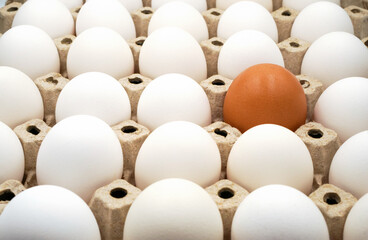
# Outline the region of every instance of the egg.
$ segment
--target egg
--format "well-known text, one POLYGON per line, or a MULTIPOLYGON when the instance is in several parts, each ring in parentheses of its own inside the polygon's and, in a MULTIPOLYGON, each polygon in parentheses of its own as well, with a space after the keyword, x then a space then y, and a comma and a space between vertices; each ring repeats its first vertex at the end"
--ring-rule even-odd
POLYGON ((262 63, 272 63, 284 67, 284 62, 283 57, 277 45, 269 36, 262 32, 254 30, 243 30, 232 35, 224 44, 220 51, 218 59, 218 73, 221 75, 230 79, 234 79, 242 72, 246 69, 254 65, 262 63))
POLYGON ((60 63, 58 51, 53 41, 46 32, 36 27, 28 25, 23 25, 21 26, 17 26, 12 28, 3 34, 0 39, 0 66, 7 66, 15 68, 23 72, 33 79, 42 76, 51 72, 60 72, 60 63))
MULTIPOLYGON (((196 8, 199 12, 202 12, 207 10, 207 1, 205 0, 181 0, 179 1, 185 2, 191 5, 196 8)), ((162 6, 163 5, 170 2, 176 1, 178 0, 152 0, 151 3, 152 8, 155 10, 162 6)))
POLYGON ((134 39, 136 37, 136 33, 134 23, 132 18, 130 14, 126 8, 122 5, 120 1, 116 0, 90 0, 85 3, 80 10, 77 17, 76 22, 76 32, 78 37, 81 33, 86 30, 95 27, 106 27, 112 29, 118 33, 126 40, 134 39))
POLYGON ((266 123, 271 123, 281 125, 294 131, 306 122, 307 108, 306 98, 302 87, 299 82, 293 74, 284 68, 280 66, 272 64, 259 64, 249 68, 241 73, 233 80, 225 97, 223 109, 223 113, 224 121, 243 132, 255 126, 266 123))
MULTIPOLYGON (((134 12, 134 11, 139 9, 143 7, 142 0, 119 0, 122 5, 130 12, 134 12)), ((90 1, 92 0, 86 0, 86 2, 90 1)), ((105 2, 103 1, 99 0, 102 2, 105 2)))
POLYGON ((23 179, 24 167, 25 164, 24 159, 23 149, 21 143, 18 138, 16 134, 7 125, 0 121, 0 183, 2 183, 9 179, 14 179, 20 181, 23 179))
POLYGON ((354 135, 360 132, 368 129, 368 97, 367 93, 368 89, 368 78, 352 77, 350 78, 343 79, 333 84, 324 91, 316 103, 313 117, 315 121, 321 123, 326 127, 335 130, 340 138, 343 142, 354 135))
POLYGON ((88 72, 102 72, 108 74, 117 79, 133 74, 134 70, 134 61, 132 53, 128 44, 118 33, 110 29, 103 27, 95 27, 85 31, 74 40, 70 47, 67 58, 67 69, 69 78, 73 78, 80 74, 88 72))
POLYGON ((139 194, 131 206, 126 218, 124 230, 124 240, 132 240, 178 239, 203 240, 223 240, 223 227, 220 213, 215 203, 207 192, 199 186, 189 181, 182 179, 165 179, 151 185, 139 194))
POLYGON ((277 44, 278 40, 278 32, 276 24, 272 16, 268 10, 258 3, 251 1, 241 1, 233 4, 225 10, 220 19, 218 23, 217 34, 219 38, 227 39, 233 34, 242 30, 249 29, 257 30, 263 32, 273 39, 277 44))
POLYGON ((352 22, 349 16, 345 10, 339 6, 330 2, 322 1, 311 4, 302 10, 296 18, 293 24, 291 31, 291 36, 297 38, 301 39, 306 41, 313 42, 320 37, 329 32, 342 31, 354 34, 354 30, 352 22))
POLYGON ((156 129, 149 135, 140 148, 136 161, 135 170, 135 179, 137 187, 142 189, 159 180, 167 178, 183 178, 194 182, 203 187, 207 187, 219 180, 221 169, 221 157, 217 145, 208 132, 199 126, 193 123, 184 121, 174 121, 162 125, 156 129))
POLYGON ((181 120, 192 122, 203 127, 211 124, 211 110, 209 101, 206 94, 201 86, 191 78, 181 74, 165 74, 155 79, 144 89, 138 103, 137 112, 138 123, 142 124, 152 130, 167 122, 181 120))
POLYGON ((304 57, 301 67, 301 73, 318 79, 327 87, 338 80, 349 77, 368 77, 368 49, 360 39, 350 33, 342 32, 331 32, 333 33, 328 33, 319 38, 315 41, 313 43, 307 51, 304 57))
POLYGON ((71 239, 100 240, 100 234, 96 219, 86 203, 74 193, 61 187, 44 185, 46 186, 38 186, 30 188, 20 193, 11 200, 5 208, 0 218, 0 239, 37 239, 41 240, 54 239, 71 239))
POLYGON ((272 239, 279 240, 283 239, 322 240, 329 240, 329 234, 326 222, 322 214, 312 200, 298 190, 287 186, 279 185, 269 185, 258 189, 248 195, 241 203, 236 211, 232 224, 231 235, 233 239, 248 239, 257 240, 272 239))
POLYGON ((208 30, 206 22, 201 14, 191 5, 185 2, 177 1, 173 1, 175 2, 170 2, 163 5, 155 11, 149 23, 148 30, 148 34, 150 34, 156 30, 162 27, 169 26, 178 27, 188 32, 199 42, 200 42, 209 38, 208 30))
POLYGON ((67 188, 77 194, 88 203, 95 190, 111 182, 116 179, 120 179, 123 171, 123 158, 121 146, 119 141, 113 130, 103 121, 93 116, 81 115, 77 115, 65 119, 56 124, 47 134, 40 147, 37 158, 36 171, 38 184, 43 185, 45 184, 56 185, 67 188))
MULTIPOLYGON (((216 0, 216 6, 217 8, 225 10, 226 9, 233 4, 240 1, 245 1, 243 0, 216 0)), ((249 0, 255 2, 256 2, 260 4, 264 7, 270 12, 274 11, 273 10, 273 4, 272 0, 249 0)))
POLYGON ((340 5, 340 0, 283 0, 282 3, 283 6, 286 7, 297 10, 298 11, 302 11, 304 8, 313 3, 322 1, 326 1, 334 3, 338 5, 340 5))
POLYGON ((58 0, 28 0, 19 8, 13 20, 12 27, 22 25, 32 25, 44 30, 52 39, 64 36, 70 34, 74 34, 74 21, 70 11, 65 5, 58 0))
POLYGON ((140 73, 143 75, 153 79, 167 73, 177 73, 186 75, 199 82, 207 78, 207 66, 205 57, 201 47, 194 37, 187 32, 177 27, 163 27, 150 34, 145 41, 140 51, 139 62, 140 73))
POLYGON ((61 2, 70 10, 73 10, 71 9, 75 8, 79 7, 83 5, 83 0, 58 0, 61 2))
POLYGON ((57 123, 58 122, 70 116, 81 114, 91 115, 101 119, 111 126, 125 120, 129 120, 131 116, 131 108, 128 96, 122 85, 114 78, 104 73, 94 72, 90 72, 81 74, 74 78, 63 88, 57 100, 55 114, 57 123))
POLYGON ((367 224, 368 218, 368 194, 366 194, 358 200, 352 208, 349 213, 346 219, 345 225, 344 226, 343 239, 346 240, 358 240, 367 239, 368 237, 368 228, 366 222, 367 224))
POLYGON ((329 176, 329 183, 341 188, 359 198, 368 192, 368 161, 367 163, 368 155, 368 129, 353 136, 346 141, 338 150, 333 158, 330 169, 329 176))
POLYGON ((0 119, 3 123, 7 124, 10 128, 14 128, 19 125, 31 119, 43 119, 44 115, 43 101, 40 93, 34 82, 24 73, 14 68, 4 66, 0 66, 0 119))

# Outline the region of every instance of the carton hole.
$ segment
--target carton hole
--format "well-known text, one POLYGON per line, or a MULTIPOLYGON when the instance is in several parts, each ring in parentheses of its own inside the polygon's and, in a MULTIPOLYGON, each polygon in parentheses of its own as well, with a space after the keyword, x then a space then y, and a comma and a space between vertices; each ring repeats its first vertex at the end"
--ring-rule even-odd
POLYGON ((303 79, 299 81, 303 88, 305 88, 305 89, 309 87, 310 86, 310 82, 306 80, 303 79))
POLYGON ((329 205, 336 205, 340 203, 341 201, 341 199, 338 194, 333 192, 328 192, 330 193, 326 193, 323 198, 323 201, 329 205))
POLYGON ((364 43, 368 48, 368 41, 367 39, 364 43))
POLYGON ((126 189, 120 188, 115 188, 110 191, 110 195, 114 198, 120 199, 125 197, 127 194, 128 193, 126 189))
POLYGON ((62 39, 61 43, 67 45, 71 44, 72 43, 72 39, 70 38, 66 38, 62 39))
POLYGON ((18 10, 18 7, 12 7, 8 9, 7 8, 7 12, 14 12, 18 10))
POLYGON ((30 126, 28 126, 26 130, 28 132, 34 135, 38 135, 40 132, 40 128, 39 130, 36 126, 32 125, 30 126))
POLYGON ((142 46, 145 40, 143 39, 141 40, 139 40, 135 42, 136 44, 137 45, 142 46))
POLYGON ((288 44, 292 47, 296 48, 300 47, 300 44, 295 42, 291 42, 288 44))
POLYGON ((58 84, 58 80, 57 80, 52 77, 48 77, 47 79, 46 77, 46 82, 56 84, 54 85, 58 84))
POLYGON ((317 129, 312 129, 308 131, 308 135, 313 138, 318 139, 322 138, 323 136, 323 132, 321 130, 317 129))
POLYGON ((6 190, 0 193, 0 201, 8 201, 12 200, 15 196, 15 195, 10 189, 6 189, 6 190))
POLYGON ((354 13, 359 13, 362 12, 358 9, 352 9, 351 12, 354 13))
POLYGON ((212 11, 211 14, 215 16, 220 16, 222 14, 216 11, 212 11))
POLYGON ((78 8, 74 11, 77 13, 79 13, 81 8, 78 8))
POLYGON ((213 42, 212 40, 212 44, 216 46, 223 46, 223 43, 217 40, 214 40, 213 42))
POLYGON ((153 12, 150 10, 142 10, 141 13, 148 15, 148 14, 152 14, 153 12))
POLYGON ((215 132, 214 130, 215 134, 222 136, 226 138, 228 134, 227 131, 219 129, 218 127, 216 130, 215 128, 215 132))
POLYGON ((138 129, 136 127, 132 126, 126 126, 122 128, 121 131, 125 133, 133 133, 137 131, 138 129))
POLYGON ((223 188, 218 191, 218 196, 223 199, 229 199, 233 197, 235 196, 233 195, 235 195, 233 190, 229 188, 223 188))
POLYGON ((139 84, 143 82, 144 81, 140 78, 138 77, 134 77, 136 78, 130 78, 128 79, 131 84, 139 84))
POLYGON ((216 80, 212 81, 212 85, 221 86, 225 85, 225 82, 224 81, 219 79, 214 79, 216 80))
POLYGON ((281 13, 283 14, 281 15, 286 16, 291 16, 291 12, 288 10, 285 11, 281 13))

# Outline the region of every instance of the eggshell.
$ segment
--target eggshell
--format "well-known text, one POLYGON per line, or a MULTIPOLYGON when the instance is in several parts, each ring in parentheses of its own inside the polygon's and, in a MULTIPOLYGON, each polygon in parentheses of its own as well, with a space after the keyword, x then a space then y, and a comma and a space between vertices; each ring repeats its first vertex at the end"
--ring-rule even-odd
POLYGON ((192 122, 203 127, 211 124, 211 110, 208 98, 202 87, 195 81, 189 77, 181 74, 166 74, 157 78, 153 81, 145 88, 140 97, 137 110, 137 114, 138 122, 152 130, 167 122, 178 120, 182 120, 192 122))
POLYGON ((277 43, 278 41, 278 32, 276 24, 272 16, 268 10, 258 3, 251 1, 242 1, 235 3, 225 10, 220 19, 218 25, 217 34, 219 38, 227 39, 233 34, 242 30, 249 29, 257 30, 266 33, 270 37, 277 43))
POLYGON ((19 8, 13 20, 12 27, 22 25, 32 25, 41 29, 45 31, 50 37, 54 39, 60 37, 70 34, 74 34, 74 21, 70 11, 65 5, 58 0, 28 0, 19 8))
POLYGON ((246 69, 254 65, 262 63, 272 63, 284 67, 284 62, 283 57, 276 43, 267 35, 265 33, 254 30, 243 30, 232 35, 224 44, 220 51, 218 61, 218 73, 223 76, 234 80, 238 75, 246 69))
POLYGON ((204 187, 208 186, 219 180, 221 168, 221 160, 219 151, 217 145, 208 132, 194 123, 182 121, 174 121, 162 125, 152 132, 147 138, 141 147, 138 154, 135 167, 135 178, 137 186, 142 190, 152 183, 162 179, 176 177, 190 180, 204 187))
POLYGON ((326 127, 335 130, 340 138, 343 142, 354 135, 360 132, 368 129, 368 78, 352 77, 350 78, 343 79, 333 84, 325 90, 317 101, 314 111, 314 120, 322 124, 326 127))
POLYGON ((70 116, 81 114, 91 115, 99 118, 105 121, 107 124, 112 125, 116 124, 125 120, 129 120, 131 116, 131 108, 128 96, 122 85, 115 79, 107 74, 96 72, 90 72, 88 73, 81 74, 74 78, 64 87, 59 96, 57 101, 55 114, 57 123, 58 122, 70 116))
POLYGON ((327 225, 322 214, 315 204, 306 196, 297 190, 287 186, 279 185, 269 185, 256 190, 248 195, 239 206, 235 214, 232 224, 232 229, 231 233, 232 239, 248 239, 257 240, 272 239, 276 240, 289 239, 313 240, 317 239, 322 240, 329 240, 329 234, 327 225))
POLYGON ((327 87, 338 80, 349 77, 368 77, 368 49, 360 39, 350 33, 342 32, 331 32, 333 33, 328 33, 317 39, 310 47, 307 51, 304 57, 301 68, 301 73, 307 75, 317 78, 319 80, 327 87))
POLYGON ((354 35, 354 30, 353 25, 349 16, 345 10, 339 6, 333 3, 329 2, 322 1, 311 4, 305 8, 299 13, 294 22, 291 31, 291 36, 297 38, 301 39, 306 41, 313 42, 317 39, 325 34, 330 32, 341 31, 350 33, 354 35))
POLYGON ((345 223, 343 237, 344 240, 358 240, 367 239, 368 237, 368 227, 366 223, 368 222, 368 194, 366 194, 358 200, 355 204, 350 211, 345 223))
MULTIPOLYGON (((196 8, 199 12, 202 12, 207 10, 207 1, 205 0, 181 0, 179 1, 185 2, 191 5, 196 8)), ((152 0, 151 4, 153 9, 155 10, 162 6, 163 5, 170 2, 176 1, 178 0, 152 0)))
POLYGON ((130 240, 179 239, 204 240, 223 240, 223 228, 221 216, 216 205, 208 193, 201 187, 189 181, 182 179, 166 179, 153 184, 140 193, 130 208, 126 220, 124 230, 124 240, 130 240))
POLYGON ((61 2, 70 10, 74 8, 75 8, 79 7, 83 5, 83 0, 58 0, 61 2))
POLYGON ((307 104, 304 92, 299 82, 293 74, 284 68, 280 66, 272 64, 260 64, 251 67, 241 73, 231 84, 225 98, 223 110, 224 121, 243 132, 252 127, 266 123, 272 123, 284 126, 294 131, 305 123, 307 114, 307 104))
POLYGON ((27 74, 30 78, 35 79, 51 72, 60 72, 60 63, 58 51, 53 41, 46 32, 36 27, 28 25, 23 25, 14 27, 4 33, 0 39, 0 66, 6 66, 13 67, 27 74))
POLYGON ((123 171, 123 159, 122 150, 118 138, 110 127, 103 121, 93 116, 81 115, 77 115, 65 119, 56 124, 49 132, 46 136, 41 145, 38 153, 36 169, 38 184, 48 184, 61 186, 73 191, 87 202, 89 201, 94 191, 116 179, 120 179, 123 171))
POLYGON ((331 164, 329 176, 329 183, 341 188, 359 198, 368 192, 368 161, 367 163, 368 155, 368 129, 355 135, 350 138, 339 148, 334 157, 331 164))
POLYGON ((284 7, 286 7, 297 10, 298 11, 302 11, 304 8, 313 3, 322 1, 326 1, 334 3, 338 5, 340 5, 340 0, 283 0, 282 3, 284 7))
MULTIPOLYGON (((216 0, 216 6, 217 8, 225 10, 226 9, 233 4, 240 1, 246 1, 244 0, 216 0)), ((260 4, 264 7, 270 12, 274 11, 273 10, 273 4, 272 0, 249 0, 255 2, 256 2, 260 4)))
POLYGON ((85 31, 74 40, 70 47, 67 58, 67 63, 68 77, 73 78, 80 74, 88 72, 102 72, 108 74, 117 79, 133 74, 134 70, 134 61, 132 53, 126 41, 116 32, 110 29, 103 27, 95 27, 85 31))
POLYGON ((32 80, 25 74, 14 68, 4 66, 0 66, 0 120, 6 124, 12 129, 21 124, 29 120, 38 118, 39 119, 43 119, 44 113, 43 103, 41 95, 37 87, 32 80))
POLYGON ((145 76, 149 77, 153 79, 167 73, 180 73, 188 76, 199 82, 207 78, 207 66, 204 54, 199 44, 194 37, 187 32, 177 27, 164 27, 155 31, 147 37, 140 51, 139 62, 140 73, 145 76))
POLYGON ((187 3, 179 1, 173 1, 165 4, 156 10, 153 15, 149 23, 148 30, 148 34, 150 34, 154 31, 162 27, 170 26, 174 27, 178 27, 186 31, 192 35, 199 42, 200 42, 209 38, 208 30, 207 25, 202 15, 191 5, 187 3))
POLYGON ((91 28, 96 27, 106 27, 116 31, 118 33, 126 40, 134 39, 136 37, 136 33, 134 23, 130 14, 126 8, 122 5, 120 1, 116 0, 91 0, 86 2, 80 10, 76 22, 76 32, 78 36, 84 31, 91 28))
POLYGON ((270 184, 284 184, 295 188, 309 195, 312 188, 313 178, 313 163, 308 149, 300 138, 293 132, 281 126, 272 124, 265 124, 254 127, 243 134, 236 142, 232 148, 229 156, 227 168, 227 175, 228 179, 240 185, 249 191, 252 191, 262 186, 270 184))
POLYGON ((37 239, 41 240, 54 239, 71 239, 100 240, 100 235, 99 228, 92 212, 84 201, 71 191, 60 187, 47 185, 33 187, 20 193, 10 201, 4 210, 0 218, 0 239, 37 239))
MULTIPOLYGON (((143 7, 142 0, 119 0, 120 3, 130 12, 132 12, 143 7)), ((104 2, 104 0, 99 0, 102 2, 104 2)), ((92 0, 88 0, 86 2, 90 1, 92 0)))

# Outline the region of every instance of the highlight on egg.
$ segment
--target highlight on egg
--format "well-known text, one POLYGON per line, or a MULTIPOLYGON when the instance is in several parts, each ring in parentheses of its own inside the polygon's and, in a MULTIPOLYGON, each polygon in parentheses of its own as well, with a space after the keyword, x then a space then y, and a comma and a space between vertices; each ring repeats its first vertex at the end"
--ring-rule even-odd
MULTIPOLYGON (((205 0, 179 0, 186 3, 187 3, 191 5, 195 8, 201 13, 207 10, 207 1, 205 0)), ((152 8, 155 10, 156 10, 163 5, 167 3, 176 1, 178 0, 152 0, 151 3, 152 8)))

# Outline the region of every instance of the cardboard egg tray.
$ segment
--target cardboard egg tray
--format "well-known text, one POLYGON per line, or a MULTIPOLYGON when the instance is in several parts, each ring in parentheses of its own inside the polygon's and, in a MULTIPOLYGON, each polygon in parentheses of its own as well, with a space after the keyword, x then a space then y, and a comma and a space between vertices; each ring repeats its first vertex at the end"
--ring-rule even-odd
MULTIPOLYGON (((299 128, 295 133, 301 138, 308 148, 311 154, 314 166, 314 175, 313 191, 309 196, 320 209, 327 222, 331 239, 342 239, 343 229, 346 217, 352 207, 357 200, 354 196, 328 183, 328 176, 330 164, 334 155, 341 144, 336 132, 321 125, 311 121, 314 105, 324 89, 321 82, 309 76, 299 75, 302 61, 310 43, 294 38, 290 38, 291 27, 299 12, 282 6, 282 0, 273 0, 274 6, 273 16, 278 28, 280 42, 278 44, 284 59, 286 68, 296 75, 304 89, 308 105, 308 112, 307 123, 299 128)), ((134 186, 134 171, 135 161, 140 147, 150 133, 148 129, 136 122, 137 105, 141 93, 151 80, 139 74, 138 58, 140 50, 146 38, 149 21, 154 11, 150 6, 151 0, 142 0, 145 7, 131 13, 138 37, 128 41, 135 60, 135 74, 118 79, 127 92, 131 103, 132 113, 132 119, 118 124, 112 127, 120 141, 124 156, 124 172, 122 178, 111 183, 97 190, 89 204, 99 224, 102 239, 122 239, 124 222, 129 208, 141 190, 134 186)), ((207 0, 208 10, 202 13, 208 25, 210 39, 201 42, 201 46, 206 57, 208 70, 208 78, 200 83, 207 95, 211 106, 213 123, 205 128, 217 143, 221 154, 222 166, 221 180, 206 189, 218 206, 223 219, 224 231, 224 239, 230 239, 231 222, 238 205, 247 196, 248 192, 240 186, 226 179, 226 169, 227 159, 232 146, 241 135, 240 131, 223 122, 222 109, 225 96, 232 80, 217 74, 217 59, 224 41, 216 36, 217 25, 223 11, 215 8, 215 0, 207 0)), ((66 64, 66 59, 69 48, 75 38, 72 34, 54 40, 59 53, 61 66, 60 73, 50 73, 35 80, 43 99, 45 116, 43 120, 35 119, 18 126, 14 130, 22 143, 25 155, 25 175, 22 183, 14 180, 8 180, 0 185, 0 214, 8 202, 16 195, 27 188, 37 185, 35 169, 38 150, 47 133, 55 123, 55 107, 58 96, 63 88, 68 82, 66 64)), ((346 10, 353 22, 355 34, 368 46, 368 0, 342 0, 341 4, 346 10)), ((12 21, 17 11, 25 0, 8 0, 7 5, 0 9, 0 36, 11 27, 12 21)), ((71 10, 75 20, 80 8, 71 10)))

